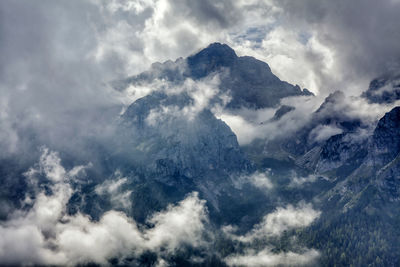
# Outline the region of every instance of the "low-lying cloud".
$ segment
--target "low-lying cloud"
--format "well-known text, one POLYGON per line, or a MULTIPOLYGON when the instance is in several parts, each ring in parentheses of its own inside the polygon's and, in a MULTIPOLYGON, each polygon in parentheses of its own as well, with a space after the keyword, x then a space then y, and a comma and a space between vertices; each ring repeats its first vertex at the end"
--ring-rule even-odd
POLYGON ((70 183, 79 172, 84 170, 85 166, 80 166, 67 171, 61 164, 57 153, 44 149, 38 166, 29 170, 26 174, 28 179, 36 180, 39 175, 43 175, 47 180, 51 194, 39 189, 35 195, 26 199, 25 204, 32 207, 26 210, 16 210, 7 221, 1 223, 0 228, 1 237, 0 244, 0 263, 5 264, 41 264, 72 265, 92 262, 106 265, 110 259, 115 258, 123 259, 129 256, 137 256, 147 250, 154 251, 161 255, 165 253, 172 253, 186 245, 194 247, 202 246, 204 242, 202 237, 208 220, 204 201, 199 199, 197 193, 192 193, 176 205, 170 205, 166 210, 153 214, 148 220, 149 226, 138 225, 132 218, 127 217, 124 213, 111 210, 102 215, 99 221, 94 221, 87 215, 80 213, 69 215, 66 210, 66 206, 73 192, 70 183))
MULTIPOLYGON (((208 249, 213 236, 209 230, 208 212, 204 201, 194 192, 175 205, 170 204, 165 210, 155 213, 146 220, 146 225, 139 224, 123 212, 112 210, 106 212, 96 221, 80 211, 74 214, 68 214, 66 206, 72 195, 77 189, 73 188, 72 183, 87 171, 93 165, 77 166, 68 170, 62 166, 58 153, 43 148, 39 163, 24 173, 32 188, 26 196, 23 209, 15 210, 6 221, 0 222, 0 263, 5 264, 18 264, 71 265, 91 263, 108 264, 111 259, 118 259, 119 263, 136 259, 145 252, 149 251, 157 255, 159 263, 166 263, 169 256, 187 247, 208 249)), ((278 208, 264 217, 261 222, 246 234, 237 236, 234 226, 228 226, 221 230, 230 238, 250 245, 256 240, 280 236, 284 231, 309 226, 321 213, 313 209, 311 205, 303 203, 295 207, 290 205, 278 208)), ((302 248, 296 252, 276 253, 272 252, 272 247, 265 247, 260 250, 253 250, 249 247, 241 253, 235 253, 221 259, 229 265, 243 265, 246 261, 251 265, 257 266, 256 261, 266 265, 300 263, 310 263, 318 257, 318 251, 302 248)), ((94 189, 97 194, 107 194, 111 199, 119 195, 127 180, 116 173, 117 180, 103 182, 94 189)), ((261 186, 269 188, 265 175, 257 174, 253 180, 258 184, 262 179, 261 186)))
POLYGON ((235 228, 231 226, 226 226, 224 230, 230 236, 235 239, 239 240, 243 242, 253 242, 254 240, 266 238, 275 236, 279 236, 285 231, 297 228, 305 227, 309 225, 320 216, 321 212, 313 209, 311 204, 301 203, 296 207, 289 205, 285 207, 278 207, 275 211, 264 216, 261 222, 253 227, 253 229, 244 235, 235 235, 234 232, 235 228))
POLYGON ((226 263, 231 266, 247 266, 251 267, 274 266, 298 266, 309 265, 316 261, 320 255, 317 250, 311 249, 305 249, 302 253, 288 252, 274 253, 269 249, 264 249, 264 250, 257 252, 253 250, 248 250, 245 254, 241 254, 230 256, 225 259, 226 263))
POLYGON ((311 119, 311 115, 318 107, 322 101, 320 98, 312 97, 305 97, 289 97, 281 100, 281 104, 295 107, 295 109, 282 116, 282 118, 278 120, 272 120, 273 117, 277 109, 268 108, 255 110, 243 109, 237 111, 227 110, 217 110, 216 116, 228 124, 237 136, 240 145, 247 145, 257 139, 272 140, 278 138, 283 138, 288 136, 307 124, 311 119))
POLYGON ((95 191, 98 195, 109 198, 113 208, 121 208, 126 210, 130 208, 132 204, 131 199, 132 190, 125 189, 123 185, 126 185, 128 181, 128 177, 121 177, 120 172, 116 172, 114 176, 116 178, 107 180, 100 184, 95 187, 95 191))
POLYGON ((257 171, 251 174, 236 176, 232 176, 231 178, 233 183, 236 188, 241 189, 242 189, 244 184, 251 184, 256 187, 262 190, 267 192, 273 188, 274 186, 272 182, 269 177, 269 172, 261 172, 257 171))
MULTIPOLYGON (((223 230, 225 234, 234 240, 242 242, 245 246, 253 243, 257 241, 263 241, 281 236, 286 231, 309 226, 313 222, 320 217, 321 212, 313 209, 311 204, 301 203, 296 207, 289 205, 277 208, 274 212, 265 215, 261 222, 253 227, 254 228, 244 235, 239 235, 235 234, 235 227, 229 226, 225 226, 223 230)), ((263 266, 292 265, 306 265, 316 261, 319 256, 318 250, 301 247, 297 244, 295 238, 291 241, 296 248, 296 251, 280 252, 279 253, 273 252, 273 246, 266 246, 256 249, 252 248, 251 246, 240 253, 233 254, 225 258, 225 262, 229 265, 234 266, 263 266)))

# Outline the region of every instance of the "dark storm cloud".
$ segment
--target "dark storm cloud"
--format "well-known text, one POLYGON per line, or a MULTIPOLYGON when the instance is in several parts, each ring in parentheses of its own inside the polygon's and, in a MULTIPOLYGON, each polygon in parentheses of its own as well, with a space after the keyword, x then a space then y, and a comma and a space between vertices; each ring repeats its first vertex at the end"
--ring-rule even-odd
POLYGON ((357 76, 371 79, 400 66, 400 47, 398 43, 400 39, 400 19, 398 15, 400 11, 400 1, 392 0, 375 1, 373 0, 363 0, 347 1, 343 0, 335 1, 306 0, 302 1, 274 1, 274 4, 280 7, 284 10, 283 15, 287 27, 300 27, 304 29, 309 29, 316 32, 320 41, 329 47, 334 51, 335 60, 339 62, 340 70, 347 80, 357 76))

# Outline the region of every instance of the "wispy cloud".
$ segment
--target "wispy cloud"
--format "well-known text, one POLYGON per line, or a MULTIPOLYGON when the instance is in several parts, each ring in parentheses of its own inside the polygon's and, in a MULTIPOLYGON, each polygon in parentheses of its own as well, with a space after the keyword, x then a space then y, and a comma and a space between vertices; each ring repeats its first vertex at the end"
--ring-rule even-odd
POLYGON ((305 249, 302 253, 288 252, 274 253, 269 249, 265 249, 258 252, 250 250, 247 251, 247 253, 227 257, 225 260, 228 265, 233 266, 248 266, 252 267, 271 266, 298 266, 309 265, 316 261, 320 255, 317 250, 311 249, 305 249))

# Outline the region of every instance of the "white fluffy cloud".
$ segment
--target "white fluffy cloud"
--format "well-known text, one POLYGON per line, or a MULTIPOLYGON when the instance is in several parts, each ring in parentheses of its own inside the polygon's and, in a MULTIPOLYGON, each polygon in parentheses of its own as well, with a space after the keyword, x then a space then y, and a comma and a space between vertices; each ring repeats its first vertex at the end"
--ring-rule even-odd
POLYGON ((130 190, 124 190, 124 185, 128 182, 128 178, 121 176, 120 172, 116 171, 114 179, 107 180, 101 184, 97 185, 95 189, 96 193, 102 196, 105 196, 109 198, 114 208, 120 208, 127 209, 131 207, 131 202, 130 198, 132 191, 130 190))
POLYGON ((186 79, 182 85, 171 84, 171 83, 164 81, 155 81, 159 85, 151 90, 162 92, 168 95, 177 95, 182 93, 186 93, 192 101, 183 106, 177 106, 183 103, 176 103, 176 105, 161 106, 151 110, 149 115, 147 116, 146 121, 149 125, 157 125, 167 119, 176 118, 191 120, 195 118, 197 114, 207 108, 208 109, 213 108, 210 104, 210 100, 215 97, 218 97, 223 103, 226 102, 227 97, 225 94, 221 94, 218 87, 220 82, 219 75, 215 75, 196 82, 191 79, 186 79))
POLYGON ((311 119, 311 115, 318 107, 322 101, 322 99, 317 97, 289 97, 281 100, 282 105, 286 105, 295 107, 295 110, 287 113, 279 120, 271 120, 276 110, 271 108, 254 110, 244 109, 235 112, 223 110, 219 110, 215 112, 216 116, 226 122, 237 136, 240 145, 246 145, 257 139, 263 139, 270 140, 289 135, 303 126, 311 119))
POLYGON ((229 236, 235 239, 239 240, 243 242, 252 242, 257 239, 261 239, 281 235, 285 231, 297 228, 305 227, 309 225, 316 219, 320 216, 321 212, 313 209, 311 204, 300 203, 297 207, 290 205, 285 206, 287 207, 278 207, 275 211, 264 216, 261 222, 253 227, 253 229, 244 235, 238 235, 234 234, 235 227, 230 226, 226 226, 224 229, 225 233, 229 236))
MULTIPOLYGON (((141 226, 121 212, 109 211, 102 216, 99 221, 93 221, 88 216, 81 213, 69 216, 66 212, 66 205, 73 192, 69 182, 85 167, 81 166, 68 171, 64 169, 57 154, 44 149, 38 167, 30 170, 25 174, 32 180, 37 179, 37 175, 44 175, 50 184, 51 194, 46 193, 41 190, 32 198, 28 198, 25 202, 32 207, 26 211, 16 211, 11 215, 9 220, 0 224, 0 263, 5 264, 41 264, 72 265, 91 262, 106 264, 109 259, 114 257, 121 258, 138 255, 145 250, 162 251, 166 253, 175 251, 183 245, 202 246, 202 237, 207 219, 207 212, 205 206, 205 201, 199 199, 197 193, 192 193, 176 205, 171 205, 164 211, 155 214, 147 221, 153 226, 149 227, 141 226)), ((111 185, 106 188, 114 187, 118 189, 119 185, 111 185)))
POLYGON ((249 175, 232 176, 231 178, 233 183, 235 187, 241 189, 245 183, 249 183, 263 190, 267 191, 273 188, 273 184, 268 176, 270 172, 259 172, 257 171, 249 175))
POLYGON ((285 231, 290 229, 304 227, 309 225, 316 219, 320 216, 321 212, 314 210, 310 204, 301 203, 296 207, 289 205, 284 208, 281 207, 276 209, 277 210, 265 216, 260 224, 256 225, 252 232, 246 237, 252 239, 256 238, 260 236, 270 236, 279 235, 285 231))
MULTIPOLYGON (((253 229, 244 235, 239 235, 235 234, 235 227, 230 226, 226 226, 222 229, 226 235, 235 240, 248 244, 252 244, 258 240, 264 240, 270 238, 281 236, 284 231, 308 226, 320 216, 321 212, 314 210, 310 204, 301 203, 296 207, 289 205, 277 208, 274 212, 265 215, 261 222, 253 227, 253 229)), ((297 265, 305 265, 310 264, 316 260, 319 256, 319 252, 313 249, 303 248, 296 252, 290 251, 277 253, 273 251, 273 247, 267 246, 257 250, 252 248, 246 249, 241 253, 230 255, 224 259, 227 264, 233 266, 258 266, 297 265)))
POLYGON ((296 187, 301 186, 304 184, 308 183, 312 183, 316 181, 321 176, 319 176, 312 174, 309 175, 305 177, 301 177, 297 176, 297 174, 293 172, 292 174, 291 181, 289 184, 289 187, 296 187))
POLYGON ((312 130, 309 137, 311 141, 319 142, 324 141, 328 139, 332 136, 339 134, 340 134, 344 131, 342 129, 337 127, 338 126, 326 125, 319 125, 312 130))

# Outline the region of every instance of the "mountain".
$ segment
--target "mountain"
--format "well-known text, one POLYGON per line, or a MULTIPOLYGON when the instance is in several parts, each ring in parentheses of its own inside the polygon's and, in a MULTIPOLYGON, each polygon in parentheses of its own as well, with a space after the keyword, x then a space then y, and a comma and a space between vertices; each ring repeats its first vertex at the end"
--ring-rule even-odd
MULTIPOLYGON (((397 266, 399 262, 398 257, 400 233, 397 226, 400 222, 398 201, 399 203, 400 183, 399 177, 400 163, 398 159, 399 150, 398 141, 400 137, 399 124, 399 115, 400 107, 396 107, 380 119, 372 135, 365 141, 350 149, 361 154, 356 161, 351 161, 354 167, 346 174, 333 181, 331 189, 320 192, 316 198, 321 205, 326 214, 321 221, 308 231, 308 237, 319 242, 330 242, 328 246, 321 245, 325 252, 323 262, 341 262, 337 259, 342 258, 343 262, 350 263, 354 265, 372 264, 386 266, 397 266), (346 245, 339 245, 343 237, 346 241, 346 245), (353 238, 345 237, 346 236, 353 236, 353 238)), ((347 142, 339 142, 339 147, 332 146, 332 150, 336 153, 341 151, 340 147, 347 142)), ((342 161, 342 166, 347 165, 346 161, 342 161)))
POLYGON ((185 93, 169 96, 164 93, 155 92, 134 102, 128 108, 122 116, 122 124, 130 137, 129 147, 142 152, 144 164, 149 165, 149 169, 161 170, 160 176, 175 173, 191 178, 198 177, 212 177, 216 179, 229 173, 251 171, 251 165, 240 149, 235 135, 225 123, 217 118, 207 109, 185 113, 185 109, 194 101, 185 93))
MULTIPOLYGON (((385 114, 376 124, 365 121, 351 113, 346 104, 345 94, 338 91, 329 95, 321 105, 311 115, 309 120, 301 127, 294 132, 272 140, 257 140, 244 148, 246 152, 259 168, 271 168, 271 178, 278 185, 276 189, 281 199, 293 203, 303 200, 310 200, 322 213, 321 218, 314 224, 299 233, 298 238, 308 246, 314 246, 322 252, 319 262, 322 266, 346 266, 350 265, 359 266, 369 265, 382 266, 397 266, 399 262, 399 239, 400 233, 397 227, 400 222, 398 202, 400 198, 400 180, 399 139, 400 107, 395 108, 385 114), (292 185, 294 180, 298 186, 292 185), (294 179, 287 179, 288 175, 294 179)), ((274 121, 284 119, 275 114, 274 121)), ((281 113, 279 108, 276 113, 281 113)))
MULTIPOLYGON (((7 229, 9 219, 12 230, 20 223, 28 222, 31 227, 34 213, 29 212, 35 205, 35 198, 58 197, 54 192, 67 192, 72 195, 61 204, 66 206, 61 213, 65 213, 57 223, 61 229, 67 228, 70 222, 87 221, 82 231, 86 234, 108 222, 113 230, 125 227, 139 229, 145 242, 158 240, 157 231, 161 232, 171 240, 176 235, 175 224, 186 231, 181 219, 194 217, 192 206, 205 218, 200 226, 202 241, 192 247, 190 240, 168 252, 168 243, 127 255, 120 261, 112 255, 107 258, 110 265, 134 265, 154 266, 165 263, 174 266, 227 266, 240 256, 246 264, 249 258, 258 264, 260 259, 281 259, 284 265, 290 265, 302 258, 305 265, 320 266, 399 266, 400 253, 400 106, 389 111, 378 121, 370 122, 353 113, 343 92, 337 90, 326 97, 321 105, 313 110, 299 124, 300 117, 290 117, 299 110, 281 100, 289 96, 296 97, 311 96, 311 93, 281 80, 273 74, 268 64, 251 57, 240 57, 227 45, 215 43, 187 58, 153 64, 148 71, 113 83, 118 90, 146 88, 144 96, 138 97, 114 118, 106 121, 112 132, 97 138, 88 137, 78 141, 79 149, 72 147, 53 154, 40 141, 30 136, 31 146, 40 148, 0 160, 0 177, 3 186, 0 190, 0 231, 7 229), (260 115, 259 130, 268 132, 269 126, 274 125, 279 133, 274 139, 264 134, 247 145, 240 145, 234 131, 223 120, 216 117, 216 108, 236 114, 243 112, 260 115), (281 127, 285 122, 298 125, 290 132, 281 127), (117 221, 103 221, 119 213, 117 221), (12 221, 12 216, 22 216, 20 220, 12 221), (271 115, 263 120, 265 110, 271 115), (47 178, 65 176, 60 180, 47 178), (311 254, 313 261, 304 260, 311 254)), ((364 96, 375 95, 397 79, 374 80, 364 96)), ((49 245, 58 240, 53 232, 38 233, 49 245)), ((374 102, 393 102, 398 96, 390 95, 374 102)))
MULTIPOLYGON (((287 169, 287 164, 301 168, 310 171, 322 173, 336 169, 345 164, 351 165, 353 160, 357 161, 364 152, 359 149, 359 144, 365 140, 361 134, 358 139, 350 137, 357 135, 361 131, 367 131, 370 127, 359 118, 351 115, 345 110, 349 108, 343 105, 346 96, 341 91, 337 91, 330 94, 319 107, 311 114, 309 119, 292 133, 288 133, 272 140, 263 141, 259 140, 247 146, 246 150, 251 154, 253 159, 264 156, 263 164, 266 166, 281 164, 287 169)), ((287 112, 295 112, 294 108, 289 106, 281 106, 275 113, 271 121, 279 121, 287 112)))
MULTIPOLYGON (((185 155, 195 155, 201 150, 196 143, 201 138, 192 135, 186 126, 180 126, 179 116, 184 116, 182 111, 192 101, 188 95, 171 96, 166 93, 155 93, 138 100, 123 115, 125 121, 134 121, 130 125, 144 133, 144 142, 157 143, 163 133, 180 146, 167 155, 163 150, 151 152, 151 158, 164 158, 163 165, 174 170, 193 170, 186 176, 194 178, 195 189, 203 193, 204 197, 214 205, 209 207, 214 210, 213 216, 227 216, 232 212, 244 217, 238 220, 231 218, 223 222, 234 222, 243 229, 248 229, 258 219, 256 210, 262 208, 266 212, 278 202, 295 203, 304 200, 310 201, 323 212, 321 218, 310 227, 298 232, 297 236, 307 247, 315 247, 323 253, 319 262, 323 265, 344 265, 385 264, 391 266, 398 265, 397 254, 398 231, 395 227, 399 222, 397 202, 400 198, 399 167, 399 108, 395 108, 380 119, 376 127, 351 114, 345 104, 345 95, 339 90, 328 96, 318 109, 314 111, 306 124, 287 136, 265 142, 258 140, 241 148, 236 142, 222 141, 217 143, 233 147, 232 154, 216 168, 208 169, 204 159, 185 159, 174 154, 179 150, 185 155), (234 172, 242 170, 249 172, 270 170, 270 178, 277 188, 267 197, 250 186, 240 190, 226 179, 220 184, 207 180, 217 172, 219 177, 230 177, 230 169, 234 172), (180 111, 178 118, 166 118, 150 127, 145 122, 153 110, 160 110, 160 102, 163 110, 170 110, 173 105, 180 111), (304 178, 304 185, 293 187, 290 177, 294 174, 304 178), (185 144, 180 138, 187 135, 193 143, 188 147, 179 147, 185 144), (230 205, 223 204, 223 198, 229 198, 230 205), (259 203, 255 198, 247 199, 249 195, 257 196, 259 203), (171 125, 177 130, 171 134, 171 125), (246 200, 239 197, 245 192, 246 200), (387 234, 387 229, 396 235, 387 234), (207 184, 207 191, 201 186, 207 184), (195 162, 195 167, 191 166, 190 162, 195 162), (147 104, 139 105, 142 100, 147 104), (362 235, 363 240, 357 240, 362 235)), ((285 114, 296 111, 292 106, 280 105, 280 99, 289 96, 310 95, 306 91, 279 80, 271 71, 267 64, 250 57, 239 57, 227 45, 213 44, 198 53, 185 59, 153 65, 152 70, 127 79, 124 84, 142 84, 157 79, 164 79, 178 85, 186 79, 201 80, 218 73, 221 81, 218 88, 223 92, 229 92, 232 97, 226 108, 231 109, 245 107, 254 110, 267 107, 278 107, 270 122, 276 122, 284 119, 285 114)), ((230 135, 216 133, 205 125, 214 124, 208 119, 204 121, 196 117, 195 122, 213 139, 228 140, 220 137, 230 135)), ((216 154, 211 151, 201 151, 202 158, 215 158, 216 154)), ((166 181, 177 178, 168 175, 172 171, 165 171, 159 177, 166 177, 166 181)), ((162 143, 161 147, 170 147, 169 143, 162 143)))
POLYGON ((137 85, 149 83, 155 80, 166 80, 177 84, 181 83, 188 78, 195 80, 200 80, 212 75, 218 74, 220 79, 219 89, 223 93, 227 93, 231 96, 231 100, 227 103, 227 107, 235 109, 240 107, 255 108, 275 107, 279 105, 281 99, 290 96, 309 96, 314 95, 306 89, 302 90, 298 85, 294 86, 281 80, 273 74, 267 63, 248 56, 238 57, 233 49, 225 44, 213 43, 206 48, 195 54, 185 59, 179 58, 175 62, 169 61, 162 63, 153 64, 150 70, 124 80, 113 83, 117 89, 123 90, 130 85, 137 85))
MULTIPOLYGON (((111 172, 118 170, 119 176, 128 178, 126 189, 132 191, 132 209, 128 210, 137 221, 141 222, 152 213, 167 207, 169 203, 174 203, 182 199, 189 193, 193 191, 199 192, 200 197, 207 200, 207 205, 213 221, 219 224, 233 222, 244 227, 249 227, 257 221, 263 212, 272 208, 268 202, 260 208, 260 203, 267 202, 268 196, 259 188, 247 180, 239 186, 233 181, 248 176, 255 172, 255 168, 240 148, 236 136, 228 126, 221 120, 216 118, 212 112, 207 109, 194 110, 192 105, 194 101, 186 92, 168 95, 162 92, 153 92, 131 104, 121 116, 118 125, 118 130, 111 151, 107 152, 107 160, 103 163, 111 172)), ((92 195, 85 200, 85 209, 92 213, 99 214, 111 208, 108 204, 101 206, 95 212, 92 207, 101 202, 98 196, 92 195)), ((109 179, 116 179, 112 174, 109 179)))

